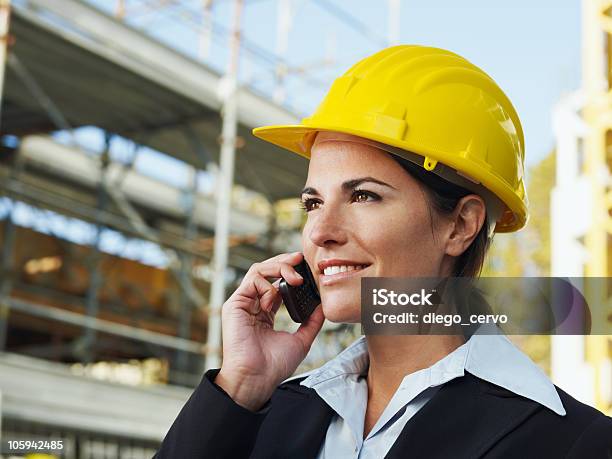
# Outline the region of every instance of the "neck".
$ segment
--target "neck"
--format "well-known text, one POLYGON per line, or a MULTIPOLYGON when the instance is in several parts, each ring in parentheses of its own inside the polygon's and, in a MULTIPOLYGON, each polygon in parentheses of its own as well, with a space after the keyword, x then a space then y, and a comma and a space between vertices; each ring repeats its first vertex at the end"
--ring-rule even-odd
POLYGON ((388 401, 396 391, 404 377, 419 370, 429 367, 453 351, 465 342, 465 337, 453 335, 404 335, 400 336, 368 335, 366 337, 370 364, 367 379, 369 397, 388 401))

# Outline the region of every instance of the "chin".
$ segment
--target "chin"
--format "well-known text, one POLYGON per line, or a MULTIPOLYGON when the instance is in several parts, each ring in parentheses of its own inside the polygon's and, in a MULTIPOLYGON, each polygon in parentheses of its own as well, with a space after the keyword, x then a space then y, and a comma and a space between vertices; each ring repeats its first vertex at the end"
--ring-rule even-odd
POLYGON ((358 305, 344 305, 331 302, 326 302, 323 298, 322 305, 323 313, 326 319, 334 323, 359 323, 361 320, 360 313, 360 309, 358 305))

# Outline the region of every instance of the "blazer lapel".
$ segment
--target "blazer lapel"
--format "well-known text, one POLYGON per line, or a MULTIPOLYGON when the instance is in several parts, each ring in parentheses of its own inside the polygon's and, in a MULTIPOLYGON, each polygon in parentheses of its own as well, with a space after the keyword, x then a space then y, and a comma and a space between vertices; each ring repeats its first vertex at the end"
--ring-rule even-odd
POLYGON ((440 458, 473 459, 485 456, 492 446, 541 407, 535 402, 516 395, 511 392, 482 380, 466 372, 464 376, 452 380, 445 384, 430 401, 409 420, 396 441, 387 454, 385 459, 414 458, 426 458, 431 459, 440 458))
POLYGON ((295 383, 281 385, 275 392, 271 401, 273 408, 268 415, 259 432, 259 437, 265 440, 256 444, 251 458, 272 458, 315 459, 325 438, 328 427, 334 412, 314 390, 295 383))

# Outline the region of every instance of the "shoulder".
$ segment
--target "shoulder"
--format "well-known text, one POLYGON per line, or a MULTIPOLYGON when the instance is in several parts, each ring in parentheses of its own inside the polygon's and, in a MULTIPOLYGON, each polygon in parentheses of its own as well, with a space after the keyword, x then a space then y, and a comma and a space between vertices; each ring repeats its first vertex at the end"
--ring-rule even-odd
POLYGON ((588 423, 597 418, 602 417, 612 422, 612 419, 597 409, 578 400, 556 385, 554 386, 567 412, 567 418, 579 423, 588 423))
POLYGON ((546 438, 549 445, 554 444, 567 454, 567 458, 603 457, 612 457, 612 418, 593 407, 579 401, 560 388, 555 385, 556 390, 566 411, 565 415, 561 416, 545 408, 541 410, 526 423, 526 427, 533 430, 533 435, 542 438, 546 438))
POLYGON ((557 386, 551 384, 552 389, 557 393, 563 405, 565 414, 560 414, 540 403, 485 380, 466 374, 479 389, 477 391, 485 401, 485 405, 500 408, 500 400, 503 400, 504 410, 495 416, 515 416, 518 422, 496 446, 496 452, 504 457, 519 457, 528 452, 527 457, 597 458, 612 457, 612 419, 593 407, 579 401, 557 386))
MULTIPOLYGON (((544 420, 546 424, 556 424, 563 425, 575 432, 581 432, 591 427, 595 424, 612 429, 612 419, 597 409, 578 400, 556 385, 551 385, 557 393, 565 410, 565 415, 561 415, 543 405, 541 403, 535 402, 541 408, 533 419, 540 419, 544 420)), ((505 388, 480 378, 476 377, 481 387, 481 389, 490 394, 500 397, 507 397, 525 401, 527 400, 533 403, 534 401, 505 388)))
POLYGON ((565 422, 571 426, 575 434, 575 441, 570 452, 578 457, 587 457, 585 454, 597 451, 605 451, 612 456, 612 418, 592 407, 577 400, 557 386, 555 387, 567 411, 565 422))

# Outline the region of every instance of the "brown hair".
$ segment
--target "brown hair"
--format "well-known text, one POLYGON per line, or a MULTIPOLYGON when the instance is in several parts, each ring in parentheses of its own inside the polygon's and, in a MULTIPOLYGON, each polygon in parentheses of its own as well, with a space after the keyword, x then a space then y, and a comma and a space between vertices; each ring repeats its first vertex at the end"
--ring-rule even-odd
MULTIPOLYGON (((391 153, 392 158, 397 162, 414 178, 420 183, 429 197, 432 234, 435 238, 434 221, 431 211, 432 206, 437 213, 444 215, 451 214, 455 209, 460 199, 469 194, 474 194, 472 191, 450 182, 433 173, 426 170, 410 161, 391 153)), ((489 223, 486 217, 477 235, 470 245, 456 260, 453 271, 452 276, 457 277, 478 277, 481 272, 486 254, 492 241, 487 236, 489 232, 489 223)))

